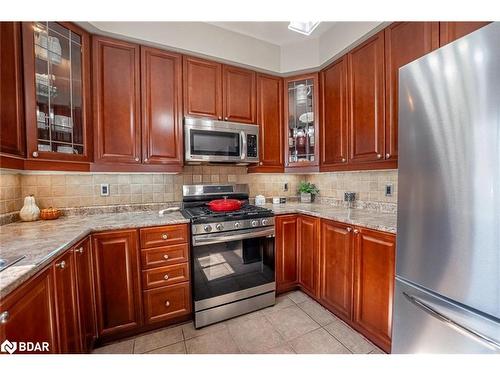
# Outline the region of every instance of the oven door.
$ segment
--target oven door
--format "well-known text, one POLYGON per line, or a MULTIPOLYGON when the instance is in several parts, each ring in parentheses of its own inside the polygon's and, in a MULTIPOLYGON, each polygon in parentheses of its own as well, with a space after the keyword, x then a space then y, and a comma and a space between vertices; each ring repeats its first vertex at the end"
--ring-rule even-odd
POLYGON ((275 254, 274 227, 234 231, 227 233, 218 233, 194 236, 192 249, 195 311, 199 311, 255 296, 275 290, 275 254))
POLYGON ((185 125, 185 157, 186 161, 196 161, 201 162, 205 161, 218 162, 243 162, 246 156, 246 137, 244 132, 240 129, 230 127, 229 124, 221 124, 210 121, 199 123, 199 121, 194 123, 188 122, 185 125))

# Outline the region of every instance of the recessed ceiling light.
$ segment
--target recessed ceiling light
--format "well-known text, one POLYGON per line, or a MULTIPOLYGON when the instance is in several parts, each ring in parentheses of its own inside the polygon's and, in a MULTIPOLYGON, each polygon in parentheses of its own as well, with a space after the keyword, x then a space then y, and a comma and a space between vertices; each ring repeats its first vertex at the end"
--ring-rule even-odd
POLYGON ((310 35, 320 23, 321 22, 314 22, 310 21, 306 22, 298 21, 291 21, 288 26, 288 29, 306 35, 310 35))

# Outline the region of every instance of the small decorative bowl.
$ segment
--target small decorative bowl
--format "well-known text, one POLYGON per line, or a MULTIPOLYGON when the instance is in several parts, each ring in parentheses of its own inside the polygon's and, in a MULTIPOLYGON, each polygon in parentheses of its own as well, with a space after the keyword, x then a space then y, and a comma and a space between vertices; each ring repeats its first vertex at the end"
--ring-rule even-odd
POLYGON ((61 215, 62 214, 60 210, 56 208, 48 207, 50 208, 42 209, 40 213, 40 218, 43 220, 53 220, 59 218, 61 215))

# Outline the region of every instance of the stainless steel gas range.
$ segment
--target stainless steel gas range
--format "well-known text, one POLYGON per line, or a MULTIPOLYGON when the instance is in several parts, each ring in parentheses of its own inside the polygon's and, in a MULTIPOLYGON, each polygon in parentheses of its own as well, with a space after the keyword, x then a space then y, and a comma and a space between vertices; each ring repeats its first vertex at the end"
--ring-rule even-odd
POLYGON ((195 320, 195 327, 198 328, 266 307, 274 305, 275 301, 275 242, 274 215, 271 210, 248 204, 248 185, 184 185, 183 190, 183 215, 191 220, 192 262, 195 320), (206 204, 212 200, 226 198, 243 200, 244 204, 239 210, 226 212, 214 212, 206 204))

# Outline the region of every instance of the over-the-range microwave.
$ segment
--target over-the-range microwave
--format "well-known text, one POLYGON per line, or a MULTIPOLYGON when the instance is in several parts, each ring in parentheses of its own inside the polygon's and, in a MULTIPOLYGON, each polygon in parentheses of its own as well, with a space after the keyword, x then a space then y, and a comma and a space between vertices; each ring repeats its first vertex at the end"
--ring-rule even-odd
POLYGON ((224 121, 219 121, 210 119, 185 117, 184 122, 185 156, 185 160, 188 164, 211 163, 233 163, 242 164, 259 163, 259 158, 258 140, 259 136, 259 126, 255 125, 224 121))

